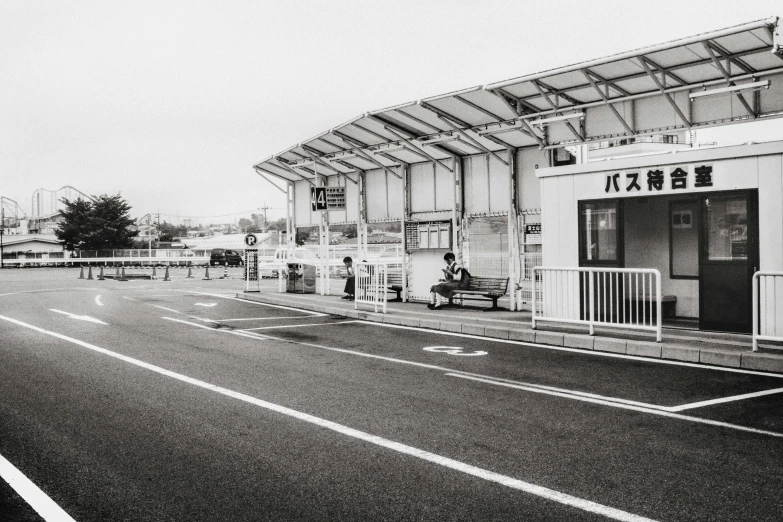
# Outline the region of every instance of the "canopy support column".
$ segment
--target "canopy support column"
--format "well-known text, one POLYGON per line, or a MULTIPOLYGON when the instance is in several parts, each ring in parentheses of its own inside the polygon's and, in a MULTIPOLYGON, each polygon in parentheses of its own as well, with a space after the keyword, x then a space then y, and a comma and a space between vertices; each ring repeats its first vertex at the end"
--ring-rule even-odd
POLYGON ((408 269, 407 254, 408 246, 406 228, 406 224, 410 216, 410 172, 411 174, 410 164, 402 163, 402 184, 403 188, 401 225, 402 241, 402 250, 401 254, 402 266, 402 302, 408 302, 408 269))
POLYGON ((289 258, 293 258, 293 255, 296 244, 296 233, 295 210, 294 183, 292 182, 287 182, 287 203, 286 207, 287 211, 286 226, 286 233, 288 254, 289 258))
POLYGON ((518 309, 519 281, 518 267, 520 256, 517 193, 517 149, 508 147, 507 151, 508 157, 509 187, 508 226, 508 266, 509 288, 509 310, 514 311, 518 309))
POLYGON ((461 158, 454 156, 453 161, 454 166, 453 173, 453 194, 452 217, 452 236, 453 252, 459 265, 464 267, 464 262, 462 254, 462 239, 461 235, 463 211, 462 166, 461 158))

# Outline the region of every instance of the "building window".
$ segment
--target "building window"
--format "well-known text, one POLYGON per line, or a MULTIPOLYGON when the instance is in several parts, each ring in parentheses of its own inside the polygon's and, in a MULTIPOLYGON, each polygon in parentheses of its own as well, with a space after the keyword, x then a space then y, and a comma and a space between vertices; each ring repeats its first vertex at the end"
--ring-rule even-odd
POLYGON ((670 229, 670 277, 676 279, 697 279, 699 275, 699 205, 697 200, 689 201, 674 201, 670 203, 669 215, 670 229))
POLYGON ((620 202, 616 200, 609 201, 581 202, 579 219, 580 263, 588 265, 593 264, 611 266, 622 266, 620 242, 620 202))

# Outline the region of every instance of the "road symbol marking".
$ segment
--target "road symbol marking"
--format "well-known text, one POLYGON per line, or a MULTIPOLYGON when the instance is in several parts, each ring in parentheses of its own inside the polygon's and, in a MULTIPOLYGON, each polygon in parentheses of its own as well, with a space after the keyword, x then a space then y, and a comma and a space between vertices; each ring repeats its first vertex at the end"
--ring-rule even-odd
POLYGON ((216 303, 195 303, 195 306, 212 307, 216 306, 218 304, 216 303))
POLYGON ((432 346, 423 348, 423 350, 438 353, 443 353, 451 355, 464 356, 483 356, 489 353, 485 351, 481 351, 465 352, 463 348, 459 347, 451 346, 432 346))
POLYGON ((101 301, 101 296, 99 295, 98 294, 95 298, 95 303, 99 306, 104 306, 102 302, 101 301))
POLYGON ((49 309, 51 311, 65 315, 72 319, 81 320, 98 324, 108 325, 109 324, 89 316, 81 316, 67 312, 55 309, 49 309))

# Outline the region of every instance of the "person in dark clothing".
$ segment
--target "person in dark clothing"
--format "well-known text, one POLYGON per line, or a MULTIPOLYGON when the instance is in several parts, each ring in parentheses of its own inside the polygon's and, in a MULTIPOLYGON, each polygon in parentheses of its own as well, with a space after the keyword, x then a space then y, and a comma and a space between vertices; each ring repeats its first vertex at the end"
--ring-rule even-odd
POLYGON ((347 270, 348 276, 344 290, 346 294, 342 299, 353 300, 355 292, 355 276, 353 266, 352 258, 348 256, 343 259, 343 261, 347 270))
POLYGON ((438 284, 432 286, 430 291, 431 293, 431 301, 427 308, 437 310, 443 308, 441 298, 450 299, 456 289, 462 288, 464 276, 466 272, 456 263, 456 258, 454 254, 450 252, 444 255, 444 258, 447 268, 442 269, 444 276, 444 280, 438 284))

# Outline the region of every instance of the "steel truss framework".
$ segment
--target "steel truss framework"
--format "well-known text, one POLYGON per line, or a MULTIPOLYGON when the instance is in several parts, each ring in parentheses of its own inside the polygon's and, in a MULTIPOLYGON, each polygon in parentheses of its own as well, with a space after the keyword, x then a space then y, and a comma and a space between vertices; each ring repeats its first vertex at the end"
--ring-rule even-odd
POLYGON ((674 132, 783 116, 783 41, 777 16, 687 38, 501 82, 462 90, 365 113, 253 165, 260 176, 270 175, 287 182, 306 181, 315 186, 318 177, 341 175, 355 183, 349 175, 379 168, 399 178, 396 167, 431 161, 453 171, 444 160, 478 154, 489 154, 508 166, 506 150, 531 146, 546 149, 592 143, 612 139, 674 132), (717 88, 723 96, 708 96, 717 88))

